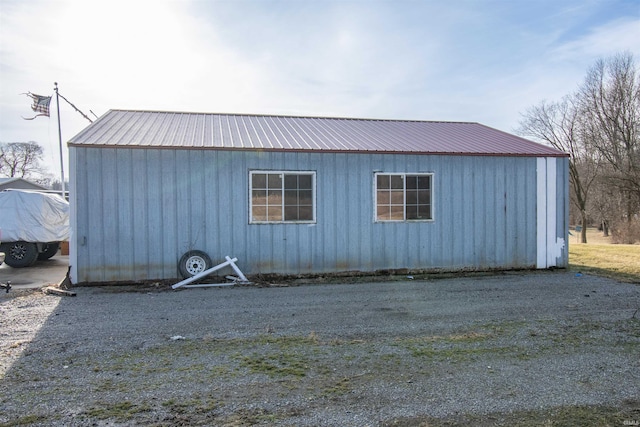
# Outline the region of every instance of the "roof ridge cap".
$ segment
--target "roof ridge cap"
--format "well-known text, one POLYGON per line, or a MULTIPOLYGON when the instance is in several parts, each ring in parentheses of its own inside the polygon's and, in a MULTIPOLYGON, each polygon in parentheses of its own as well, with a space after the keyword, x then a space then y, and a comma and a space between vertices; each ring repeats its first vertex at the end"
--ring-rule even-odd
POLYGON ((420 119, 405 119, 383 118, 332 116, 309 115, 279 114, 251 113, 231 113, 209 112, 187 111, 153 110, 149 109, 111 109, 107 112, 140 113, 165 114, 185 114, 223 116, 248 117, 262 117, 281 118, 304 119, 333 120, 371 121, 396 122, 431 123, 456 124, 480 124, 479 122, 467 121, 428 120, 420 119))

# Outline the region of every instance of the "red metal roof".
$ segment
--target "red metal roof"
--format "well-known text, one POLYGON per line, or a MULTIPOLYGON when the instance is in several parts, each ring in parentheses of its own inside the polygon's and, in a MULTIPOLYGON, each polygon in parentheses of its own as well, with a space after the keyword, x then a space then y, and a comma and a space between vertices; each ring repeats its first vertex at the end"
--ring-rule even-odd
POLYGON ((348 152, 518 156, 553 157, 567 156, 565 152, 477 123, 308 117, 144 111, 110 110, 69 141, 69 146, 83 146, 137 148, 181 148, 286 151, 348 152))

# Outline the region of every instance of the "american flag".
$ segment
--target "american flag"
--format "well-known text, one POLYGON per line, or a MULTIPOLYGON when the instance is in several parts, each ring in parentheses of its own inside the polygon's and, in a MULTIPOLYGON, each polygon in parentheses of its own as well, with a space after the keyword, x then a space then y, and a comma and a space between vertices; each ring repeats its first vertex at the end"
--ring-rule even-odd
POLYGON ((34 112, 41 113, 34 116, 35 117, 27 118, 22 119, 28 120, 32 120, 39 116, 45 116, 49 117, 49 107, 51 99, 51 96, 45 96, 37 95, 29 92, 25 94, 30 97, 33 101, 31 107, 34 112))

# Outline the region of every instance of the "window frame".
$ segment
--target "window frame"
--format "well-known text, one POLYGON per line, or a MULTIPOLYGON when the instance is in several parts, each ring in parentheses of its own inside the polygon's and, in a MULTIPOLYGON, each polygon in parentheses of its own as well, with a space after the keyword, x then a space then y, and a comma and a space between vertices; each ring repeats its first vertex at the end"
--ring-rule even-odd
POLYGON ((266 170, 258 169, 249 171, 249 183, 248 187, 249 209, 249 224, 316 224, 316 207, 317 203, 316 198, 316 171, 304 170, 306 171, 292 170, 266 170), (281 189, 282 193, 281 198, 282 220, 253 220, 253 175, 262 174, 267 175, 267 180, 269 175, 279 175, 282 181, 282 185, 281 189), (285 220, 286 197, 285 192, 285 176, 300 176, 302 175, 311 176, 311 203, 312 219, 308 220, 285 220))
MULTIPOLYGON (((373 218, 375 223, 414 223, 433 222, 435 221, 434 198, 434 172, 383 172, 374 172, 373 183, 373 218), (378 213, 378 177, 382 175, 385 176, 402 176, 403 188, 402 187, 403 196, 402 205, 403 219, 380 219, 378 213), (418 177, 425 176, 429 177, 429 196, 430 218, 422 219, 407 219, 407 177, 418 177)), ((391 202, 388 206, 394 206, 391 202)))

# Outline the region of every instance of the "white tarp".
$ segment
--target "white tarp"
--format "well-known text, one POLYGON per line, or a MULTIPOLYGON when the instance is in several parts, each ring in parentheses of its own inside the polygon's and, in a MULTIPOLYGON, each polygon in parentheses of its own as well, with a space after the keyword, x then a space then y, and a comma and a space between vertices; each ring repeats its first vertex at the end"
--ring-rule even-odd
POLYGON ((18 241, 37 242, 54 242, 68 240, 70 231, 69 222, 69 203, 58 195, 19 190, 0 191, 0 242, 18 241))

